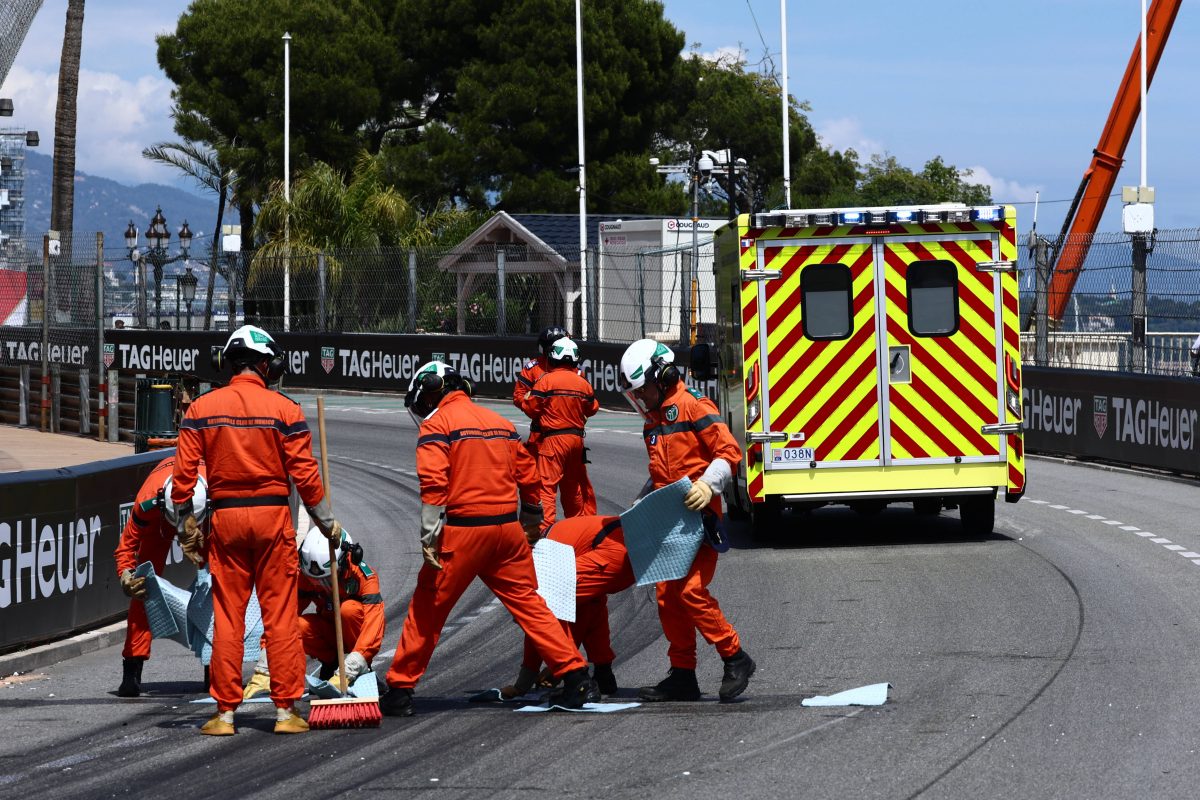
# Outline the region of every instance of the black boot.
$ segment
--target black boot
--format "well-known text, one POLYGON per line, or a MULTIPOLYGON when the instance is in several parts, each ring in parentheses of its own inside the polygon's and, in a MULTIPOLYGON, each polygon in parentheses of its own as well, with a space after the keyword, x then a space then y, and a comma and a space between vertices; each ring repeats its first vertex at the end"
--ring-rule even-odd
POLYGON ((413 693, 412 689, 398 688, 392 687, 381 698, 379 702, 381 713, 386 716, 406 717, 414 714, 412 699, 413 693))
POLYGON ((590 676, 585 666, 567 673, 562 677, 563 687, 550 693, 550 703, 570 709, 582 708, 586 702, 596 702, 601 698, 595 682, 590 676))
POLYGON ((595 664, 593 670, 593 677, 601 694, 604 695, 614 695, 618 690, 618 686, 613 672, 611 663, 595 664))
POLYGON ((641 700, 648 702, 673 701, 695 701, 700 699, 701 695, 694 669, 685 669, 671 666, 667 677, 655 686, 641 688, 638 695, 641 700))
POLYGON ((752 658, 743 650, 739 650, 736 654, 723 660, 725 664, 722 682, 719 691, 719 697, 722 702, 727 702, 742 694, 747 687, 749 680, 756 670, 756 665, 752 658))
POLYGON ((117 697, 128 698, 140 697, 141 692, 140 684, 142 677, 142 671, 145 660, 144 658, 123 658, 123 679, 117 691, 117 697))
POLYGON ((337 671, 337 662, 322 662, 318 675, 319 680, 329 681, 336 673, 337 671))

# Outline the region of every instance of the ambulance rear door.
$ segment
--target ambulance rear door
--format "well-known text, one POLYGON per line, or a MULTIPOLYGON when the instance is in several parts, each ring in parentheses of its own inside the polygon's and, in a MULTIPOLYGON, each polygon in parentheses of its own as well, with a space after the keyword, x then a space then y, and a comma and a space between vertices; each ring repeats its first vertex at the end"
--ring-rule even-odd
POLYGON ((886 378, 882 383, 884 444, 883 465, 1003 462, 1006 458, 1006 436, 985 432, 1004 419, 1004 359, 1000 278, 992 269, 999 250, 998 233, 980 231, 949 234, 907 235, 880 238, 875 248, 882 278, 878 312, 886 378))
POLYGON ((870 237, 823 237, 812 230, 778 229, 777 239, 762 235, 757 242, 757 266, 764 278, 758 283, 758 341, 765 343, 761 350, 763 401, 763 464, 767 471, 851 466, 880 466, 884 458, 880 374, 881 364, 876 241, 870 237), (794 230, 796 238, 783 238, 794 230))

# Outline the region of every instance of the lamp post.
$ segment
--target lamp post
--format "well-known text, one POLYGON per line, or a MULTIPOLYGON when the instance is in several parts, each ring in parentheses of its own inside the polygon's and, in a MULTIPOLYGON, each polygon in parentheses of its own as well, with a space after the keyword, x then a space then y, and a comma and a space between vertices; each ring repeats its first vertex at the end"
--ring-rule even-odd
POLYGON ((192 271, 191 265, 186 265, 186 273, 177 277, 177 282, 181 288, 183 300, 186 305, 187 311, 187 331, 192 330, 192 304, 195 298, 197 284, 198 280, 192 271))
POLYGON ((131 220, 124 235, 130 259, 137 265, 139 327, 147 327, 145 261, 149 262, 152 268, 155 288, 155 327, 161 327, 161 292, 164 267, 168 264, 187 259, 193 234, 185 221, 179 231, 180 254, 171 257, 168 251, 171 235, 160 205, 146 230, 147 250, 143 254, 137 249, 138 231, 131 220))
POLYGON ((712 177, 714 171, 720 167, 727 167, 729 178, 729 192, 731 199, 736 191, 736 175, 745 172, 746 164, 744 159, 733 160, 731 150, 714 151, 698 150, 694 145, 689 148, 689 159, 687 163, 660 165, 658 158, 651 158, 650 163, 658 173, 688 175, 692 202, 692 233, 691 264, 683 276, 681 291, 681 326, 680 339, 681 343, 695 344, 696 333, 694 321, 693 295, 696 291, 696 280, 699 254, 698 237, 699 220, 698 205, 700 186, 702 181, 707 183, 712 177))

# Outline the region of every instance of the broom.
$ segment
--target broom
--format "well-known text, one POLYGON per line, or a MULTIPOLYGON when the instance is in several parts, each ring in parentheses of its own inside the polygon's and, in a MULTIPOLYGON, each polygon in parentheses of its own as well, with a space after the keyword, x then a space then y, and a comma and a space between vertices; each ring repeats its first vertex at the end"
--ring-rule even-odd
MULTIPOLYGON (((311 701, 308 721, 311 729, 323 729, 377 727, 381 724, 382 716, 377 698, 357 698, 345 696, 348 689, 345 673, 345 658, 340 610, 340 598, 337 544, 331 539, 329 543, 334 622, 338 661, 338 688, 344 697, 330 700, 315 699, 311 701)), ((323 396, 318 396, 317 403, 322 476, 326 498, 330 500, 330 487, 323 396)))

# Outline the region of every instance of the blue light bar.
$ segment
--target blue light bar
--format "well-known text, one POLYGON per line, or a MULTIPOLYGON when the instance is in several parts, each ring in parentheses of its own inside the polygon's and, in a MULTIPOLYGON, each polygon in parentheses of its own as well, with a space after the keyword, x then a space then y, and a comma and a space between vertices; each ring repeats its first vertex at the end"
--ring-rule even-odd
POLYGON ((913 223, 917 222, 917 213, 912 210, 897 210, 899 211, 888 212, 892 222, 902 224, 913 223))
POLYGON ((840 222, 844 225, 859 225, 863 223, 864 217, 863 213, 858 211, 848 211, 840 214, 840 222))
POLYGON ((1002 208, 998 206, 989 206, 976 208, 972 210, 972 216, 974 220, 988 222, 998 222, 1003 219, 1002 208))
POLYGON ((811 225, 821 226, 836 225, 838 220, 838 215, 834 212, 825 212, 809 215, 811 225))
POLYGON ((883 225, 888 223, 889 212, 883 211, 868 211, 866 214, 866 223, 870 225, 883 225))

